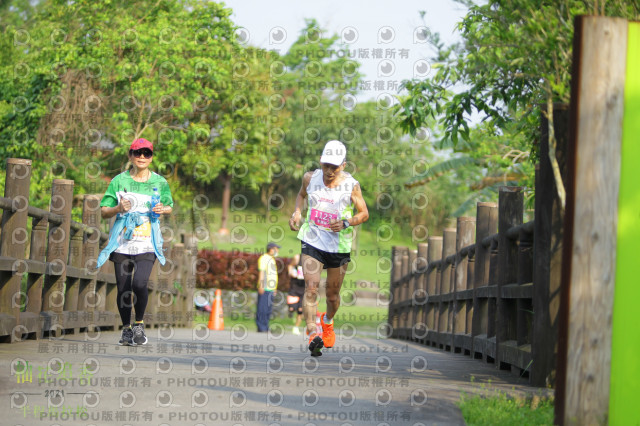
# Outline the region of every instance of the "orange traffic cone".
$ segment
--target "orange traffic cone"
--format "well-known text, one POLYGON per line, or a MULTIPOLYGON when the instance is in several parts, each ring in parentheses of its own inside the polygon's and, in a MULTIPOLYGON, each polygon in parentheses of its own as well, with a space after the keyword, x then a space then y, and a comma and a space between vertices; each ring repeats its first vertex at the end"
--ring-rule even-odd
POLYGON ((208 329, 213 330, 224 330, 224 325, 223 310, 221 296, 221 290, 216 288, 215 294, 215 298, 211 312, 208 324, 208 329))

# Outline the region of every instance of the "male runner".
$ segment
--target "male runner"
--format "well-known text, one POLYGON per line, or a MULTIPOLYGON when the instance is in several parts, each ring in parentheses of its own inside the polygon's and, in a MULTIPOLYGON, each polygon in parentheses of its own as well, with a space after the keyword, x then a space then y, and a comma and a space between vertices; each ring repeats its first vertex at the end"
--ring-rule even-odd
POLYGON ((304 311, 307 332, 309 336, 309 349, 312 356, 320 356, 322 347, 331 348, 335 342, 335 334, 333 328, 333 319, 339 307, 340 301, 340 291, 349 261, 354 232, 353 227, 366 221, 369 216, 367 207, 362 195, 359 183, 349 173, 344 171, 346 163, 346 148, 340 141, 332 140, 325 145, 320 160, 321 168, 306 173, 296 200, 295 209, 289 221, 291 230, 299 231, 297 237, 301 240, 302 264, 305 282, 304 311), (327 269, 326 292, 327 311, 320 315, 322 335, 317 334, 315 321, 318 299, 318 289, 322 269, 327 269), (306 219, 299 228, 304 201, 308 196, 308 209, 306 219), (358 213, 353 214, 354 206, 358 213))

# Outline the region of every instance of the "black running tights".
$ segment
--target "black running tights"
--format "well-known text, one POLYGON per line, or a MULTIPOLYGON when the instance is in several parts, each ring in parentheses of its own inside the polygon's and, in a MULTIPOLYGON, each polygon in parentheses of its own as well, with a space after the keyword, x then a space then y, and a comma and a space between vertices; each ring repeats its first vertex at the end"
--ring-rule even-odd
POLYGON ((131 323, 131 311, 133 306, 135 309, 135 321, 142 321, 143 319, 148 299, 148 283, 150 274, 156 258, 152 260, 140 258, 136 259, 137 256, 133 256, 122 262, 114 262, 116 282, 117 284, 117 306, 123 325, 127 325, 131 323))

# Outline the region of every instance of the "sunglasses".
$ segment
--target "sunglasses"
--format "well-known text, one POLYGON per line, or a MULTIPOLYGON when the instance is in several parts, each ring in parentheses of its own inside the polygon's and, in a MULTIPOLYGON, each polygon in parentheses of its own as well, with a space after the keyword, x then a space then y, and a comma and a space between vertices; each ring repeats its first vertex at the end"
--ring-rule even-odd
POLYGON ((140 158, 142 155, 146 158, 152 158, 154 152, 147 148, 140 148, 142 149, 133 150, 129 150, 130 154, 134 156, 136 158, 140 158))

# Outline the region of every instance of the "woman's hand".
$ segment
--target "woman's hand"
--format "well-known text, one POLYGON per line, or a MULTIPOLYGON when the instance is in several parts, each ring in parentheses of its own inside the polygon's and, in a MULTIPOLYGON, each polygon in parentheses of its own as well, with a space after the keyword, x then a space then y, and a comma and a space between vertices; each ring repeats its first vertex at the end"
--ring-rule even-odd
POLYGON ((157 214, 164 214, 165 208, 163 204, 162 203, 158 203, 153 207, 152 211, 157 214))
POLYGON ((128 212, 131 208, 131 201, 126 198, 122 198, 120 201, 119 208, 119 212, 121 213, 128 212))

